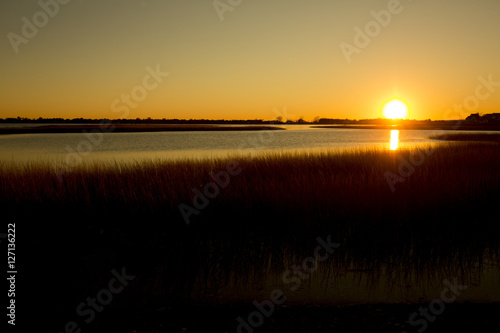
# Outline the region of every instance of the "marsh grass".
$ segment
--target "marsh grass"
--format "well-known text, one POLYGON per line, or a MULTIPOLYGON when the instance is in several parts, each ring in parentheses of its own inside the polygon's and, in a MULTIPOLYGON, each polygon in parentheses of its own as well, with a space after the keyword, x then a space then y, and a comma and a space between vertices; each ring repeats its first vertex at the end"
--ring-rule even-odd
POLYGON ((334 279, 339 272, 360 270, 376 283, 384 270, 392 270, 402 279, 428 279, 439 274, 461 271, 465 277, 477 276, 485 262, 498 262, 500 243, 497 205, 500 197, 500 145, 466 143, 392 151, 369 149, 343 152, 303 153, 272 153, 250 158, 241 155, 226 159, 169 161, 147 160, 133 164, 115 163, 85 163, 66 172, 61 183, 50 164, 30 163, 21 166, 4 163, 0 165, 0 207, 7 219, 17 221, 24 238, 24 246, 34 249, 28 260, 33 273, 50 269, 49 285, 79 287, 76 299, 89 291, 88 280, 98 285, 109 280, 109 267, 127 266, 139 276, 133 288, 140 295, 163 296, 176 301, 189 299, 196 284, 214 292, 228 285, 242 285, 271 274, 277 274, 313 253, 316 238, 330 236, 342 245, 321 268, 323 274, 334 279), (190 225, 185 224, 177 206, 181 203, 192 205, 194 188, 202 189, 211 180, 210 173, 225 170, 229 161, 236 161, 241 168, 241 174, 231 177, 229 184, 197 215, 192 216, 190 225), (408 160, 418 149, 426 160, 391 191, 385 177, 387 171, 397 174, 402 159, 408 160), (49 258, 57 266, 49 266, 45 258, 49 258))
POLYGON ((477 142, 496 142, 496 143, 500 142, 500 133, 462 133, 458 134, 445 134, 435 135, 429 138, 437 140, 456 141, 477 142))

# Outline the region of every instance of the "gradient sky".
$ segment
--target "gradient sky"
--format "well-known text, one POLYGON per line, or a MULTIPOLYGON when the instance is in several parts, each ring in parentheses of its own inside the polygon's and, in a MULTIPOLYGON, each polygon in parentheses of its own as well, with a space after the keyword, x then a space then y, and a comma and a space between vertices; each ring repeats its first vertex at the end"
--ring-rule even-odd
MULTIPOLYGON (((365 30, 366 24, 375 20, 370 11, 388 10, 389 0, 243 0, 220 17, 211 0, 63 0, 57 13, 43 24, 43 15, 37 15, 41 8, 37 1, 2 0, 0 4, 0 28, 2 35, 0 53, 1 72, 0 81, 1 94, 0 117, 123 118, 139 118, 276 119, 278 109, 287 118, 312 120, 315 116, 333 118, 381 118, 381 105, 396 95, 409 103, 411 119, 458 119, 459 113, 452 114, 446 110, 474 95, 481 76, 500 83, 500 0, 400 0, 400 14, 391 14, 391 22, 378 33, 374 29, 370 44, 353 54, 349 64, 340 46, 343 42, 355 46, 355 26, 365 30), (34 14, 40 21, 38 32, 15 50, 9 38, 9 32, 23 37, 24 16, 32 23, 34 14), (153 78, 147 79, 151 91, 141 89, 148 67, 170 73, 155 87, 153 78), (127 106, 119 99, 135 90, 136 94, 147 91, 145 98, 127 106)), ((473 110, 482 113, 500 112, 500 86, 473 110)), ((56 0, 42 0, 44 4, 56 0)))

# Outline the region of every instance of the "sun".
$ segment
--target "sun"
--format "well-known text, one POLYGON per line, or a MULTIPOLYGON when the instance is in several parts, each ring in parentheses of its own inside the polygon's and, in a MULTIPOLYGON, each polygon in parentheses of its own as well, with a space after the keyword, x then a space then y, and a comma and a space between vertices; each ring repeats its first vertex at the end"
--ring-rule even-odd
POLYGON ((383 107, 383 114, 386 118, 391 119, 403 119, 407 117, 408 115, 408 107, 406 103, 399 99, 395 98, 394 98, 385 103, 383 107))

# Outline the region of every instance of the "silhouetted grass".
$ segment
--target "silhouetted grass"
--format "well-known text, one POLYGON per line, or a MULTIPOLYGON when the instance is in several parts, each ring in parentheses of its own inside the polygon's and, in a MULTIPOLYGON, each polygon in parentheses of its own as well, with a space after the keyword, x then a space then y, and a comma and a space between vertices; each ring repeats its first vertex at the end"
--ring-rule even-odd
POLYGON ((216 293, 219 288, 277 274, 312 254, 318 237, 330 235, 334 241, 342 243, 329 260, 321 265, 322 273, 333 277, 340 272, 363 269, 375 282, 383 269, 393 270, 400 278, 410 278, 416 272, 424 279, 439 274, 461 270, 465 276, 478 274, 484 261, 498 262, 499 248, 498 200, 500 196, 500 145, 470 143, 396 151, 363 150, 317 153, 273 153, 251 158, 236 156, 232 159, 171 161, 151 160, 133 164, 87 163, 65 172, 61 182, 50 164, 30 163, 20 166, 3 163, 0 167, 0 207, 8 219, 17 221, 24 246, 32 248, 27 270, 34 272, 49 270, 50 274, 40 279, 49 286, 71 286, 82 293, 58 296, 63 305, 80 299, 89 292, 88 281, 106 284, 110 267, 127 266, 139 276, 132 289, 142 291, 136 297, 168 295, 170 301, 188 299, 197 284, 216 293), (210 173, 225 170, 229 161, 237 161, 242 173, 231 177, 230 182, 198 215, 192 215, 190 224, 186 225, 178 208, 180 202, 193 206, 194 188, 201 190, 212 180, 210 173), (402 160, 409 161, 419 150, 424 158, 423 163, 391 191, 385 177, 387 171, 397 174, 402 160))
POLYGON ((429 138, 437 140, 458 141, 479 142, 500 142, 500 134, 496 133, 473 133, 475 134, 467 133, 463 133, 459 134, 447 134, 435 135, 429 138))

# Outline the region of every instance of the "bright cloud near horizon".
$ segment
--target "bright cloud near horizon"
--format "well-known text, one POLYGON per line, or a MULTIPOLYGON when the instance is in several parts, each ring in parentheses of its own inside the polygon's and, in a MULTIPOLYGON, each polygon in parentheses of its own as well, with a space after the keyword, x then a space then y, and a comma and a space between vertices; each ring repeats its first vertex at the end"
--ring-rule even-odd
POLYGON ((241 119, 276 119, 276 110, 286 109, 287 114, 310 120, 316 117, 361 119, 383 117, 383 104, 396 97, 408 105, 410 119, 455 119, 473 112, 485 113, 500 112, 500 19, 500 1, 494 0, 331 0, 216 1, 210 0, 55 0, 23 1, 5 0, 0 3, 0 29, 2 34, 0 60, 2 67, 0 117, 126 118, 241 119))

